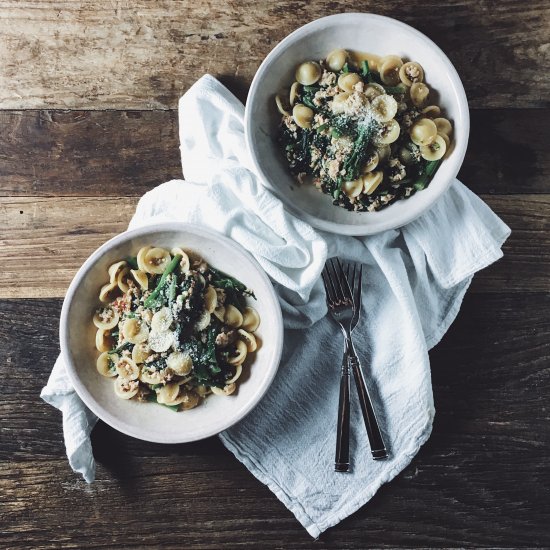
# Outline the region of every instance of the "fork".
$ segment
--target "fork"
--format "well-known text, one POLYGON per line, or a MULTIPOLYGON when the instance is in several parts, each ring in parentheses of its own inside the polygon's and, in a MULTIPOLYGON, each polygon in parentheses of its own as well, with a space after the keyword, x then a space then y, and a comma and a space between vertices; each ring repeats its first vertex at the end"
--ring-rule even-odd
POLYGON ((355 265, 352 273, 353 297, 348 278, 344 273, 340 260, 330 260, 325 266, 322 275, 327 297, 327 304, 332 317, 339 324, 345 339, 345 346, 344 359, 342 364, 338 421, 337 430, 337 442, 335 466, 336 471, 349 471, 349 365, 352 369, 371 449, 372 458, 376 460, 387 458, 388 454, 385 447, 358 357, 355 351, 351 337, 351 333, 358 321, 361 304, 361 293, 362 267, 356 277, 357 271, 355 265))

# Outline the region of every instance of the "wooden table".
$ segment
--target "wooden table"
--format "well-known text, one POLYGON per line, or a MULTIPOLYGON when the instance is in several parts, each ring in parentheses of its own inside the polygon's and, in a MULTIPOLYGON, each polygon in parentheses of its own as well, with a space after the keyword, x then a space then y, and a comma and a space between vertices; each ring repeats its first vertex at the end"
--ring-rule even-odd
POLYGON ((356 548, 388 546, 550 546, 550 282, 549 47, 550 7, 544 0, 516 1, 464 0, 454 3, 415 0, 375 2, 159 1, 94 0, 24 1, 0 0, 0 240, 0 341, 2 351, 0 397, 0 547, 17 548, 111 548, 155 546, 166 548, 356 548), (58 352, 58 319, 65 288, 84 259, 102 242, 125 229, 139 196, 159 183, 181 175, 177 136, 177 99, 203 72, 213 73, 244 101, 252 76, 266 54, 290 31, 315 17, 350 10, 373 11, 401 19, 426 33, 446 51, 463 79, 471 106, 472 130, 468 154, 459 176, 514 229, 502 260, 476 277, 456 323, 431 355, 437 414, 432 437, 406 470, 381 490, 371 502, 314 543, 288 510, 214 438, 194 444, 166 446, 144 443, 119 434, 100 422, 92 437, 98 465, 97 481, 90 486, 70 470, 66 460, 59 413, 38 399, 58 352))

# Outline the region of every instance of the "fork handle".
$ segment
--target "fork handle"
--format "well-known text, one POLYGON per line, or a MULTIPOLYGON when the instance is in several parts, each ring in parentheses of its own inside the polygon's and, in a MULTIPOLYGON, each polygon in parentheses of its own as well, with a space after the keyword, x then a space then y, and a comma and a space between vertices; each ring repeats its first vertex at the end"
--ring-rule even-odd
POLYGON ((349 471, 349 446, 350 424, 350 374, 348 358, 348 354, 346 351, 342 361, 340 384, 336 446, 335 461, 335 471, 340 472, 345 472, 349 471))
POLYGON ((388 457, 388 453, 385 446, 368 391, 360 363, 357 357, 350 357, 349 361, 353 372, 360 403, 362 415, 364 420, 371 449, 371 453, 374 460, 384 459, 388 457))

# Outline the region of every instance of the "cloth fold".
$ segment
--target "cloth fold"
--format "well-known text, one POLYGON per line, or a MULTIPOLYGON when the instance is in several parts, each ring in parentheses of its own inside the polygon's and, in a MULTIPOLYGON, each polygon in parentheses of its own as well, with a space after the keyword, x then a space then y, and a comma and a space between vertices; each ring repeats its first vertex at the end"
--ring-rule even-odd
MULTIPOLYGON (((234 239, 250 251, 270 276, 280 298, 285 324, 285 342, 280 369, 267 395, 246 418, 219 436, 226 447, 295 514, 297 518, 314 538, 364 505, 383 483, 388 482, 406 467, 430 435, 434 413, 428 351, 440 340, 456 316, 474 273, 502 257, 501 247, 511 230, 475 195, 457 180, 430 211, 405 227, 369 237, 347 237, 320 232, 284 210, 282 203, 264 187, 254 172, 244 142, 243 105, 214 78, 206 74, 180 99, 179 110, 181 157, 186 180, 172 180, 142 196, 129 228, 167 221, 183 221, 204 224, 234 239), (352 389, 351 431, 352 471, 344 475, 333 470, 339 371, 342 349, 340 331, 327 316, 320 274, 326 258, 335 256, 363 263, 365 276, 361 319, 354 335, 391 458, 385 461, 372 461, 360 412, 352 389)), ((58 359, 41 397, 62 411, 66 447, 71 467, 91 482, 96 472, 89 436, 96 420, 70 386, 62 360, 58 359)))

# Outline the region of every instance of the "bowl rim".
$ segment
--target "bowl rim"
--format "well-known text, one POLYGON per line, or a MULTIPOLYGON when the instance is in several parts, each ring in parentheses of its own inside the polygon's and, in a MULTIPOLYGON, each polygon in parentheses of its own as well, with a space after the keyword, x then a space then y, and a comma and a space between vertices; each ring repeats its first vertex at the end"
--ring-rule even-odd
POLYGON ((61 354, 69 379, 77 394, 83 402, 97 417, 116 430, 134 438, 155 443, 176 444, 201 440, 218 434, 242 420, 261 400, 271 385, 280 365, 284 340, 284 328, 281 307, 273 285, 266 272, 252 255, 237 242, 218 232, 200 224, 181 222, 162 222, 124 231, 105 242, 90 255, 78 270, 69 286, 63 302, 60 318, 59 335, 61 354), (256 267, 257 273, 266 285, 274 306, 275 326, 270 327, 270 338, 275 340, 274 353, 271 363, 270 371, 255 393, 253 399, 239 410, 237 414, 219 428, 206 429, 197 436, 189 437, 167 437, 159 438, 144 436, 139 429, 124 422, 120 423, 116 416, 102 408, 80 379, 73 363, 70 351, 68 329, 69 311, 77 289, 92 267, 108 251, 134 238, 161 231, 168 232, 185 231, 205 235, 225 247, 241 253, 256 267))
POLYGON ((433 206, 448 189, 460 170, 466 154, 470 131, 470 119, 467 97, 462 82, 456 69, 448 57, 438 45, 420 31, 410 25, 391 17, 365 12, 345 12, 319 18, 298 28, 281 40, 269 53, 262 62, 256 72, 250 87, 246 103, 244 120, 246 148, 255 170, 260 177, 260 182, 275 194, 289 212, 308 223, 314 228, 332 233, 353 236, 364 236, 376 234, 387 230, 400 228, 418 218, 433 206), (396 223, 392 218, 370 225, 365 224, 359 225, 336 222, 319 218, 304 211, 294 205, 292 201, 271 184, 269 176, 262 168, 255 152, 255 148, 252 138, 252 126, 251 107, 253 103, 263 75, 272 61, 282 53, 286 47, 304 34, 324 27, 329 22, 351 18, 384 21, 398 27, 405 29, 432 48, 447 66, 447 72, 458 99, 458 109, 461 122, 464 128, 464 139, 456 145, 453 152, 454 168, 446 181, 440 183, 433 193, 432 200, 410 212, 402 214, 396 223))

